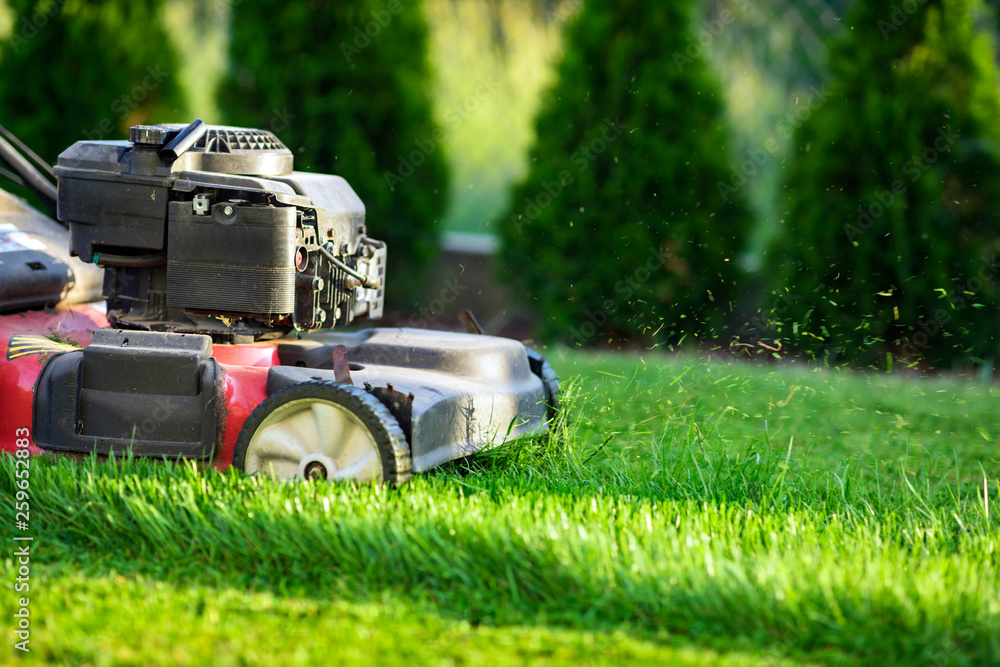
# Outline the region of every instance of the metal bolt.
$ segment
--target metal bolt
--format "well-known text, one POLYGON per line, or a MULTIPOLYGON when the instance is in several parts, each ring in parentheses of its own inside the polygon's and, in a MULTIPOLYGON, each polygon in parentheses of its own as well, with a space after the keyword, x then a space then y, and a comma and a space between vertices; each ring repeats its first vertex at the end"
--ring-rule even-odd
POLYGON ((228 205, 224 207, 223 211, 226 216, 230 216, 233 215, 234 211, 233 207, 228 205))

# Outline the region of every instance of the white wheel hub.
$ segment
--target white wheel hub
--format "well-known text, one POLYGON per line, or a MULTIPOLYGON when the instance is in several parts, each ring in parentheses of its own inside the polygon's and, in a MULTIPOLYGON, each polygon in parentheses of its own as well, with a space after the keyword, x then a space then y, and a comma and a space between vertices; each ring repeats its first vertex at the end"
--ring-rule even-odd
POLYGON ((383 477, 383 468, 375 438, 367 426, 349 409, 335 402, 316 398, 302 398, 281 405, 268 414, 253 434, 247 449, 245 468, 247 473, 262 473, 278 478, 349 480, 380 483, 383 477))

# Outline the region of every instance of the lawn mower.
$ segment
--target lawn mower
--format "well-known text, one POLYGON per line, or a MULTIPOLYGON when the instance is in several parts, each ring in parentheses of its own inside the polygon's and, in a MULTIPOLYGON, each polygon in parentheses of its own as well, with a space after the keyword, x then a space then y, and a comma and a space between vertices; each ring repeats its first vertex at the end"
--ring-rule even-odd
POLYGON ((10 452, 187 459, 220 469, 230 467, 285 479, 402 483, 417 473, 524 435, 545 431, 559 407, 559 380, 545 358, 516 340, 483 335, 473 317, 470 334, 405 328, 352 328, 348 325, 382 316, 387 264, 387 245, 366 235, 364 204, 342 177, 293 171, 293 154, 269 131, 208 125, 199 120, 186 125, 168 124, 131 127, 128 141, 79 141, 62 153, 53 169, 0 127, 0 173, 35 191, 56 219, 0 189, 0 449, 10 452))

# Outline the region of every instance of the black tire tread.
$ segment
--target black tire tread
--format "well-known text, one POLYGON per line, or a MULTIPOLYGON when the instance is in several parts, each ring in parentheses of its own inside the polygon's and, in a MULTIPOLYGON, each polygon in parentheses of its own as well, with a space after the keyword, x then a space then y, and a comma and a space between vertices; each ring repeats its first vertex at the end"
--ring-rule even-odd
POLYGON ((555 419, 561 408, 560 396, 561 390, 561 383, 557 374, 545 357, 525 344, 525 347, 531 368, 534 374, 541 379, 546 393, 547 420, 551 421, 555 419))

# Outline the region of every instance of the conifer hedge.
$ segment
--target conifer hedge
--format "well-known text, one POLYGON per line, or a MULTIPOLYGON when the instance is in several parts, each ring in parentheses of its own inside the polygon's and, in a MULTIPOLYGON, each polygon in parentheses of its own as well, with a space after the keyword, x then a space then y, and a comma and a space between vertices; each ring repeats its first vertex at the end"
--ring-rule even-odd
POLYGON ((846 39, 832 48, 832 75, 827 102, 798 130, 796 153, 787 165, 782 233, 770 251, 769 270, 772 292, 782 300, 781 335, 795 348, 826 359, 884 366, 901 357, 941 367, 991 361, 996 352, 1000 324, 997 287, 1000 220, 1000 162, 997 148, 1000 95, 991 38, 977 26, 981 4, 970 0, 909 0, 892 4, 858 2, 847 20, 846 39))
POLYGON ((690 0, 656 3, 639 0, 587 0, 580 14, 567 25, 565 54, 557 70, 558 82, 547 94, 538 117, 529 173, 513 192, 510 210, 500 219, 502 273, 521 302, 533 308, 542 318, 541 335, 581 345, 610 337, 675 343, 688 335, 715 337, 731 312, 739 273, 735 265, 750 218, 738 192, 720 198, 718 186, 729 181, 729 135, 720 88, 702 49, 689 49, 699 28, 693 24, 695 3, 690 0))
POLYGON ((177 57, 162 26, 162 2, 146 0, 7 0, 14 18, 12 31, 0 45, 0 121, 45 160, 54 164, 58 154, 75 142, 86 139, 127 139, 129 125, 150 122, 188 122, 185 96, 177 77, 177 57))

